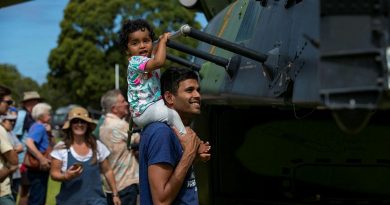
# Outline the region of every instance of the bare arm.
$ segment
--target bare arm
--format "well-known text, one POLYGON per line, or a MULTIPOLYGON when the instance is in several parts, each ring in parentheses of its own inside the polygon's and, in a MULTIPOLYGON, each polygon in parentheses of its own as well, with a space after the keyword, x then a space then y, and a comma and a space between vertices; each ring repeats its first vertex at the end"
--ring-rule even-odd
POLYGON ((66 181, 66 173, 62 173, 61 171, 62 163, 64 163, 60 160, 56 159, 53 158, 52 160, 50 172, 51 177, 53 180, 63 182, 61 181, 66 181))
MULTIPOLYGON (((187 129, 187 135, 178 137, 181 143, 184 150, 182 157, 179 162, 175 169, 171 166, 167 164, 155 164, 148 167, 148 174, 150 187, 152 196, 153 204, 158 205, 167 204, 171 204, 176 197, 180 190, 182 186, 186 176, 187 172, 190 168, 195 158, 197 153, 197 149, 199 145, 200 141, 195 132, 194 133, 191 129, 187 129)), ((176 129, 175 129, 177 137, 179 135, 176 129)))
POLYGON ((102 172, 104 175, 111 189, 113 196, 113 201, 115 205, 120 205, 121 203, 120 199, 118 196, 118 190, 117 190, 115 178, 112 170, 107 159, 104 160, 104 161, 100 163, 100 165, 102 172))
POLYGON ((3 153, 3 157, 4 157, 7 163, 1 170, 0 168, 0 182, 2 182, 11 174, 18 168, 18 160, 17 153, 13 149, 3 153))
POLYGON ((4 167, 0 169, 0 183, 2 183, 8 176, 9 178, 9 176, 12 172, 8 167, 4 167))
POLYGON ((145 70, 149 72, 160 68, 160 67, 164 65, 166 58, 166 45, 168 38, 170 34, 168 33, 164 33, 160 38, 154 58, 152 58, 147 62, 145 70))
POLYGON ((7 162, 7 164, 12 170, 12 167, 16 167, 17 169, 18 165, 18 157, 16 151, 12 149, 12 150, 9 151, 4 153, 3 155, 7 162))
POLYGON ((77 177, 80 176, 83 170, 84 169, 80 166, 77 167, 73 165, 68 168, 64 173, 61 170, 63 161, 56 159, 53 158, 51 163, 50 174, 52 179, 56 181, 63 182, 77 177))

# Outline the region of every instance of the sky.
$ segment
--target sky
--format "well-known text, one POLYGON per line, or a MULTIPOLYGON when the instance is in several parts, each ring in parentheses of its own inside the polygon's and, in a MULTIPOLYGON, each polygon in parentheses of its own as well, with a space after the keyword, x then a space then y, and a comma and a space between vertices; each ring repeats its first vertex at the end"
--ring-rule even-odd
MULTIPOLYGON (((57 39, 60 33, 60 23, 63 17, 63 12, 69 0, 34 0, 23 3, 17 4, 0 9, 0 64, 9 64, 14 65, 22 76, 31 78, 40 84, 46 82, 46 76, 49 71, 47 60, 51 50, 57 46, 57 39)), ((205 19, 203 15, 198 15, 201 22, 205 25, 205 19)))
POLYGON ((46 82, 46 76, 49 70, 47 61, 50 51, 57 46, 57 39, 60 33, 60 28, 59 24, 63 17, 63 11, 69 0, 36 0, 14 5, 0 9, 0 64, 11 64, 17 67, 20 74, 25 77, 29 77, 41 84, 46 82))

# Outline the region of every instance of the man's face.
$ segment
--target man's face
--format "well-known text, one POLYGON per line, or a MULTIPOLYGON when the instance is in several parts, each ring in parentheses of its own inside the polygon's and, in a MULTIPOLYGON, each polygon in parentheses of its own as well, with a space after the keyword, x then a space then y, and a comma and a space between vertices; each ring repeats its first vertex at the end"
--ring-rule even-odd
POLYGON ((7 113, 9 107, 12 103, 12 99, 10 95, 6 95, 8 96, 4 96, 1 100, 0 98, 0 115, 2 115, 6 114, 6 111, 7 113))
POLYGON ((201 104, 200 87, 198 81, 193 79, 189 79, 182 81, 179 83, 179 87, 175 96, 174 94, 173 103, 173 108, 178 112, 182 119, 183 120, 189 120, 196 115, 200 114, 201 110, 201 104))
POLYGON ((122 118, 128 115, 129 110, 128 105, 128 103, 122 94, 118 95, 116 104, 113 107, 112 112, 120 118, 122 118))
POLYGON ((23 103, 23 104, 27 111, 29 111, 31 113, 34 106, 39 103, 39 100, 35 99, 30 99, 32 100, 28 100, 24 102, 23 103))

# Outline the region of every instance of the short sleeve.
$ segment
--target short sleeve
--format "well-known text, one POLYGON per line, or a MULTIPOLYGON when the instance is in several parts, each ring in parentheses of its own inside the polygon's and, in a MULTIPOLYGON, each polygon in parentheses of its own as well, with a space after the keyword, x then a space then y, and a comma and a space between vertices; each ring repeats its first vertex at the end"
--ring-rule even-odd
POLYGON ((33 139, 34 142, 39 143, 44 135, 44 134, 46 131, 44 127, 45 126, 42 126, 38 124, 34 124, 29 130, 28 135, 29 138, 33 139))
POLYGON ((110 154, 110 152, 106 146, 99 140, 97 140, 97 147, 98 155, 97 157, 99 162, 101 162, 105 160, 110 154))
POLYGON ((53 150, 50 154, 50 156, 58 160, 63 161, 64 161, 63 151, 64 152, 66 153, 66 149, 63 149, 64 145, 64 143, 65 142, 61 141, 59 142, 55 145, 53 150))
POLYGON ((133 71, 144 71, 147 63, 150 59, 150 58, 143 56, 132 56, 129 61, 129 69, 133 71))
POLYGON ((172 130, 167 126, 163 126, 165 127, 161 127, 157 128, 151 137, 150 140, 148 155, 149 160, 148 161, 148 166, 153 165, 151 164, 165 163, 169 164, 174 167, 177 163, 179 158, 181 157, 177 155, 179 147, 178 141, 175 135, 172 130))

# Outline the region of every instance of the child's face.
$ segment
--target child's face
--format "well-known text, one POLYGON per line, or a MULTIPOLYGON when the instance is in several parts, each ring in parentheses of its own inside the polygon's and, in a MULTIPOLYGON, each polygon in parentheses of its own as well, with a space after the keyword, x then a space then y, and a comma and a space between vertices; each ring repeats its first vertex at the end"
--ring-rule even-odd
POLYGON ((149 30, 145 29, 143 30, 139 30, 129 34, 128 39, 128 43, 127 48, 128 46, 128 52, 129 52, 131 56, 143 56, 150 57, 152 52, 153 47, 152 40, 149 35, 149 30))

